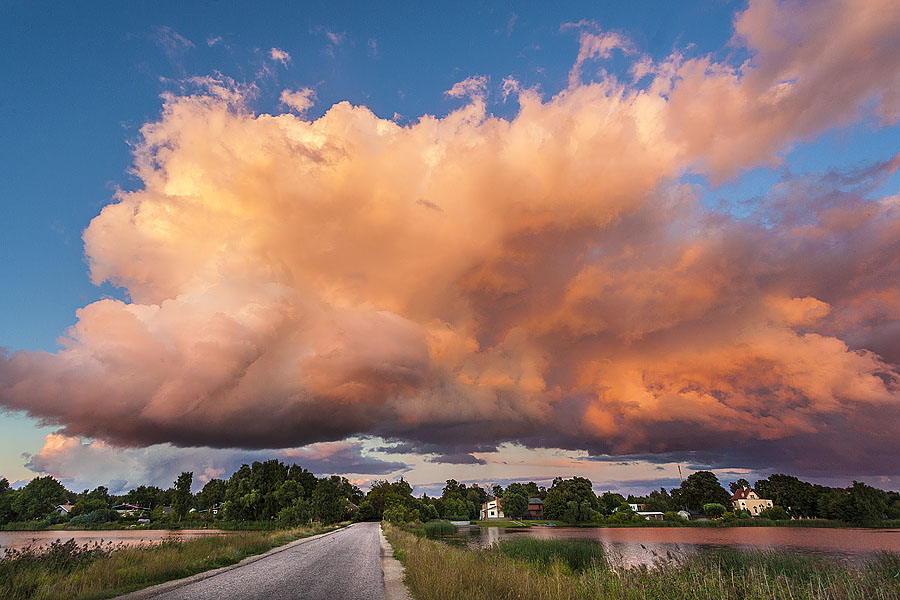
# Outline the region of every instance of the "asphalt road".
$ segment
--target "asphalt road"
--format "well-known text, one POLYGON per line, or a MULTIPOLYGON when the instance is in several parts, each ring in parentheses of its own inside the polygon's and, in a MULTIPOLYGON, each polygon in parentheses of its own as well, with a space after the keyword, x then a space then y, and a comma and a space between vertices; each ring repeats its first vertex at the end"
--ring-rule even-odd
POLYGON ((320 538, 311 540, 271 555, 252 563, 152 596, 153 600, 332 600, 383 600, 385 590, 380 558, 380 523, 358 523, 320 538))

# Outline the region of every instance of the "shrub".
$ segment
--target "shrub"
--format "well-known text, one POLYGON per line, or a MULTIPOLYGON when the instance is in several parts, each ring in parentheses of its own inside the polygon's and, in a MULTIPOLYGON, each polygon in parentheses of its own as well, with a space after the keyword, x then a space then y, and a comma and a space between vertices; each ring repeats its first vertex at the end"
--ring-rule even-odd
POLYGON ((298 498, 289 506, 281 510, 278 514, 279 525, 286 527, 295 527, 309 523, 312 517, 312 512, 308 501, 298 498))
POLYGON ((765 518, 773 520, 788 520, 789 516, 785 509, 777 505, 770 508, 761 511, 760 516, 761 518, 765 518))
POLYGON ((49 526, 67 522, 70 518, 66 515, 64 515, 54 512, 45 517, 45 525, 49 526))
POLYGON ((112 522, 119 519, 119 515, 117 511, 110 509, 100 509, 72 517, 69 522, 73 524, 92 524, 112 522))
POLYGON ((412 509, 401 504, 397 504, 385 510, 383 514, 383 517, 386 521, 397 524, 404 524, 419 521, 419 516, 418 511, 412 509))
POLYGON ((703 505, 703 511, 706 516, 713 518, 721 517, 726 512, 726 508, 723 504, 717 503, 708 503, 703 505))

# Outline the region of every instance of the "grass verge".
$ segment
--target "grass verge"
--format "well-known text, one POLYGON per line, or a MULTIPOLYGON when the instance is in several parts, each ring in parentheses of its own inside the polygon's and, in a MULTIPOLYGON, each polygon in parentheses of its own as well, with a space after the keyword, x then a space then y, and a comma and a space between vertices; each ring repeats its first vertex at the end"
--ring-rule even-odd
POLYGON ((74 541, 53 543, 49 549, 10 551, 0 563, 0 599, 9 600, 103 599, 231 564, 300 538, 330 531, 337 527, 312 527, 269 531, 238 532, 219 536, 210 536, 183 541, 167 541, 153 546, 129 547, 96 544, 79 546, 74 541))
POLYGON ((661 559, 655 568, 619 568, 602 558, 602 549, 586 555, 585 551, 571 548, 562 540, 542 546, 543 540, 529 540, 528 547, 505 547, 503 543, 486 550, 464 550, 412 535, 395 527, 386 526, 386 534, 393 547, 400 550, 406 573, 405 582, 417 600, 581 600, 634 599, 685 600, 689 599, 732 600, 755 598, 806 600, 825 598, 836 600, 894 600, 900 597, 900 556, 893 554, 877 555, 864 565, 853 567, 826 558, 787 552, 728 550, 686 556, 679 559, 661 559), (577 557, 579 566, 575 569, 568 561, 571 556, 577 557))

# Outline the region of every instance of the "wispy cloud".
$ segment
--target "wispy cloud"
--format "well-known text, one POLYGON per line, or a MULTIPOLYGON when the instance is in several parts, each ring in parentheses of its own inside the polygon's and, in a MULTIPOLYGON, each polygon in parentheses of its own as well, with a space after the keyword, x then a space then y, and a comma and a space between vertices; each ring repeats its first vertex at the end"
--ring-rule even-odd
POLYGON ((278 48, 272 47, 269 52, 269 56, 271 59, 280 63, 285 67, 288 67, 291 62, 291 57, 288 52, 278 48))

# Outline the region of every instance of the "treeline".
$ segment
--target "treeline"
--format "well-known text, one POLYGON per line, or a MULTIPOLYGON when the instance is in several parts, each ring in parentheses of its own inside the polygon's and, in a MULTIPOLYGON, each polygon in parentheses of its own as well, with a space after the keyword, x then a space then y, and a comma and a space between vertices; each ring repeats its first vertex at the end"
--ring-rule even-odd
MULTIPOLYGON (((505 488, 495 485, 488 491, 475 484, 467 486, 452 479, 447 481, 440 497, 414 497, 410 485, 402 480, 393 483, 385 481, 376 482, 361 505, 357 520, 387 520, 397 522, 426 521, 437 518, 456 520, 474 520, 478 518, 481 504, 491 497, 502 498, 502 508, 506 518, 519 519, 528 515, 528 498, 541 498, 545 519, 573 523, 617 524, 643 521, 643 517, 634 514, 630 504, 643 504, 646 511, 662 512, 667 520, 680 520, 679 511, 715 517, 736 518, 752 516, 745 511, 734 512, 731 499, 733 492, 751 484, 743 478, 729 484, 730 491, 723 487, 714 473, 700 470, 688 476, 679 487, 668 490, 661 488, 645 496, 624 495, 610 491, 597 495, 589 478, 575 477, 570 479, 556 478, 548 489, 533 483, 513 483, 505 488)), ((884 491, 855 480, 848 488, 833 488, 804 482, 793 476, 777 474, 756 482, 754 487, 761 497, 773 500, 774 507, 763 512, 762 516, 775 520, 795 518, 820 518, 861 525, 872 525, 888 520, 900 519, 900 493, 884 491)))
MULTIPOLYGON (((747 516, 732 512, 731 496, 734 491, 750 484, 743 478, 729 484, 730 493, 711 471, 699 471, 688 476, 678 488, 656 490, 645 496, 626 496, 610 491, 597 495, 589 478, 554 479, 549 489, 531 482, 486 488, 449 479, 438 497, 416 497, 407 481, 375 481, 367 495, 342 476, 318 477, 300 466, 272 460, 243 465, 227 479, 210 479, 197 494, 190 493, 194 474, 184 471, 169 489, 142 485, 122 495, 111 495, 104 486, 74 494, 50 476, 36 478, 19 490, 11 489, 6 479, 0 479, 0 524, 41 521, 48 525, 64 522, 91 524, 115 520, 119 516, 111 507, 121 504, 130 504, 149 509, 146 514, 137 515, 157 521, 193 519, 222 520, 236 522, 276 522, 280 525, 293 526, 315 521, 328 524, 350 519, 372 521, 388 520, 395 522, 427 521, 435 519, 478 520, 482 504, 492 497, 502 498, 503 511, 508 518, 518 519, 528 515, 528 498, 541 498, 545 519, 569 522, 617 523, 638 520, 628 503, 644 505, 645 510, 664 512, 667 519, 677 519, 677 511, 702 512, 710 516, 747 516), (67 515, 60 515, 55 507, 66 502, 74 505, 67 515)), ((863 525, 900 518, 900 495, 854 481, 848 488, 833 488, 809 483, 792 476, 779 474, 757 481, 753 487, 762 498, 771 499, 776 506, 763 515, 773 519, 822 518, 863 525)))
POLYGON ((749 481, 742 479, 729 483, 730 492, 720 485, 715 475, 709 472, 703 471, 691 474, 681 486, 668 492, 663 488, 644 497, 629 496, 628 502, 645 504, 646 510, 653 511, 701 510, 709 503, 721 504, 730 511, 732 493, 746 486, 753 488, 761 498, 772 500, 775 506, 765 515, 774 518, 814 518, 835 520, 858 525, 876 524, 882 521, 900 519, 900 493, 878 489, 861 482, 854 481, 847 488, 836 488, 809 483, 791 475, 775 474, 757 481, 751 487, 749 481))
POLYGON ((288 465, 276 459, 241 466, 228 480, 210 479, 197 494, 192 494, 193 472, 183 472, 169 489, 142 485, 122 495, 113 495, 103 486, 77 493, 68 490, 51 476, 36 478, 19 490, 11 489, 6 478, 0 479, 0 526, 15 522, 43 521, 47 525, 69 522, 77 525, 116 521, 120 515, 111 507, 122 504, 132 504, 149 510, 132 516, 149 518, 156 521, 194 519, 221 519, 238 522, 278 520, 285 525, 297 525, 315 520, 325 525, 349 519, 365 496, 361 490, 341 476, 319 478, 298 465, 288 465), (74 505, 66 515, 59 514, 57 506, 66 503, 74 505))

